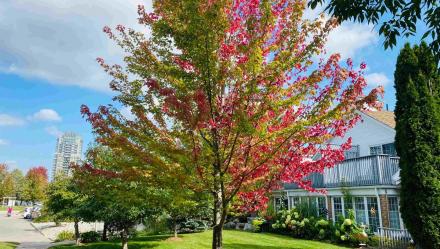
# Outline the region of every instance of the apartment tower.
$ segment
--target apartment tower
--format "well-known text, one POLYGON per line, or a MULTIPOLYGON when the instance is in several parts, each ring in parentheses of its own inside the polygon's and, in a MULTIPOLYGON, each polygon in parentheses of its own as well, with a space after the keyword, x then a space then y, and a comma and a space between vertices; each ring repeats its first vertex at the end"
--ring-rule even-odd
POLYGON ((52 178, 53 180, 57 173, 61 173, 70 174, 70 170, 69 166, 73 163, 78 163, 81 161, 82 151, 82 145, 83 141, 80 136, 72 132, 66 132, 57 139, 56 151, 55 152, 53 164, 52 178))

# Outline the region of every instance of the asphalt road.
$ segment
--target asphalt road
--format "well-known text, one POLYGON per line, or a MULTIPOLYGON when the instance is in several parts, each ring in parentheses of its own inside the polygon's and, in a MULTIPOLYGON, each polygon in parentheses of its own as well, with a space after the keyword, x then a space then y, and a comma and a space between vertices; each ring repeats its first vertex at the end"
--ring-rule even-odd
POLYGON ((32 226, 29 221, 24 219, 16 213, 11 217, 6 217, 6 212, 0 212, 0 241, 9 242, 17 242, 21 244, 18 248, 34 248, 32 249, 47 248, 50 244, 50 240, 45 237, 32 226))

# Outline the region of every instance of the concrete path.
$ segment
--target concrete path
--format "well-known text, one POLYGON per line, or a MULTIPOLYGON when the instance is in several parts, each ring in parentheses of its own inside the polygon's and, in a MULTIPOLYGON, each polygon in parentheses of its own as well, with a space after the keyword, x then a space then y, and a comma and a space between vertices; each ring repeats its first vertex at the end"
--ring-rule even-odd
POLYGON ((0 241, 9 242, 17 242, 21 244, 16 249, 46 249, 54 245, 49 239, 44 236, 31 225, 29 221, 24 219, 16 213, 11 217, 6 217, 6 212, 0 212, 0 241))

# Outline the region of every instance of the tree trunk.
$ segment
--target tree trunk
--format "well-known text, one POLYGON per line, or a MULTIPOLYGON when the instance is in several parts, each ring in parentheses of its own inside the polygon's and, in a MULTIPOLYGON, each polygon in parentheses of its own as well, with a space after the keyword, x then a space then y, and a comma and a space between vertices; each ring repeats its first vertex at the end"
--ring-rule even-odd
POLYGON ((108 241, 107 233, 108 227, 108 226, 107 222, 104 222, 103 229, 103 231, 101 239, 103 241, 108 241))
POLYGON ((76 245, 80 245, 80 237, 79 226, 79 222, 76 218, 74 221, 75 237, 76 245))
POLYGON ((213 229, 213 236, 212 245, 212 249, 222 249, 222 237, 223 227, 221 226, 214 226, 213 229))
POLYGON ((177 238, 178 236, 177 227, 177 223, 175 219, 173 219, 174 234, 174 238, 177 238))
POLYGON ((121 233, 122 249, 128 249, 128 228, 124 228, 121 232, 121 233))
POLYGON ((214 167, 214 170, 217 171, 215 175, 214 186, 214 191, 213 195, 214 203, 213 223, 214 222, 213 226, 213 230, 212 249, 223 249, 222 243, 222 239, 223 225, 224 225, 227 213, 227 206, 224 199, 224 191, 220 174, 220 170, 214 167))

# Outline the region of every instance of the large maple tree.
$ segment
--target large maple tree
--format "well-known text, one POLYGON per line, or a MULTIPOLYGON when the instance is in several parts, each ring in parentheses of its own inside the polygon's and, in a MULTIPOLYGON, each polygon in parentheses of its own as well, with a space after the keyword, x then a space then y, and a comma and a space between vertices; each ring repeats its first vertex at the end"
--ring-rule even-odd
POLYGON ((116 177, 144 177, 160 186, 178 180, 190 188, 210 190, 213 200, 213 248, 222 248, 222 228, 229 209, 235 203, 240 203, 248 212, 265 207, 271 190, 281 188, 283 182, 294 182, 311 191, 311 183, 303 178, 343 160, 343 152, 350 147, 350 139, 338 148, 325 143, 332 137, 341 136, 360 119, 355 111, 378 106, 377 95, 381 93, 381 88, 374 89, 368 94, 363 94, 366 84, 363 74, 364 64, 355 67, 351 60, 340 64, 340 55, 323 55, 326 38, 337 22, 320 17, 312 21, 303 19, 306 2, 297 0, 162 0, 153 2, 154 13, 147 13, 143 6, 139 6, 139 23, 146 27, 146 32, 138 32, 120 25, 115 30, 105 27, 104 31, 126 51, 125 65, 109 65, 101 57, 97 60, 114 79, 109 86, 117 93, 115 100, 131 110, 135 117, 129 119, 121 114, 115 106, 102 106, 94 113, 86 106, 82 106, 82 113, 92 125, 98 142, 132 159, 130 164, 121 164, 116 172, 96 172, 116 177))

